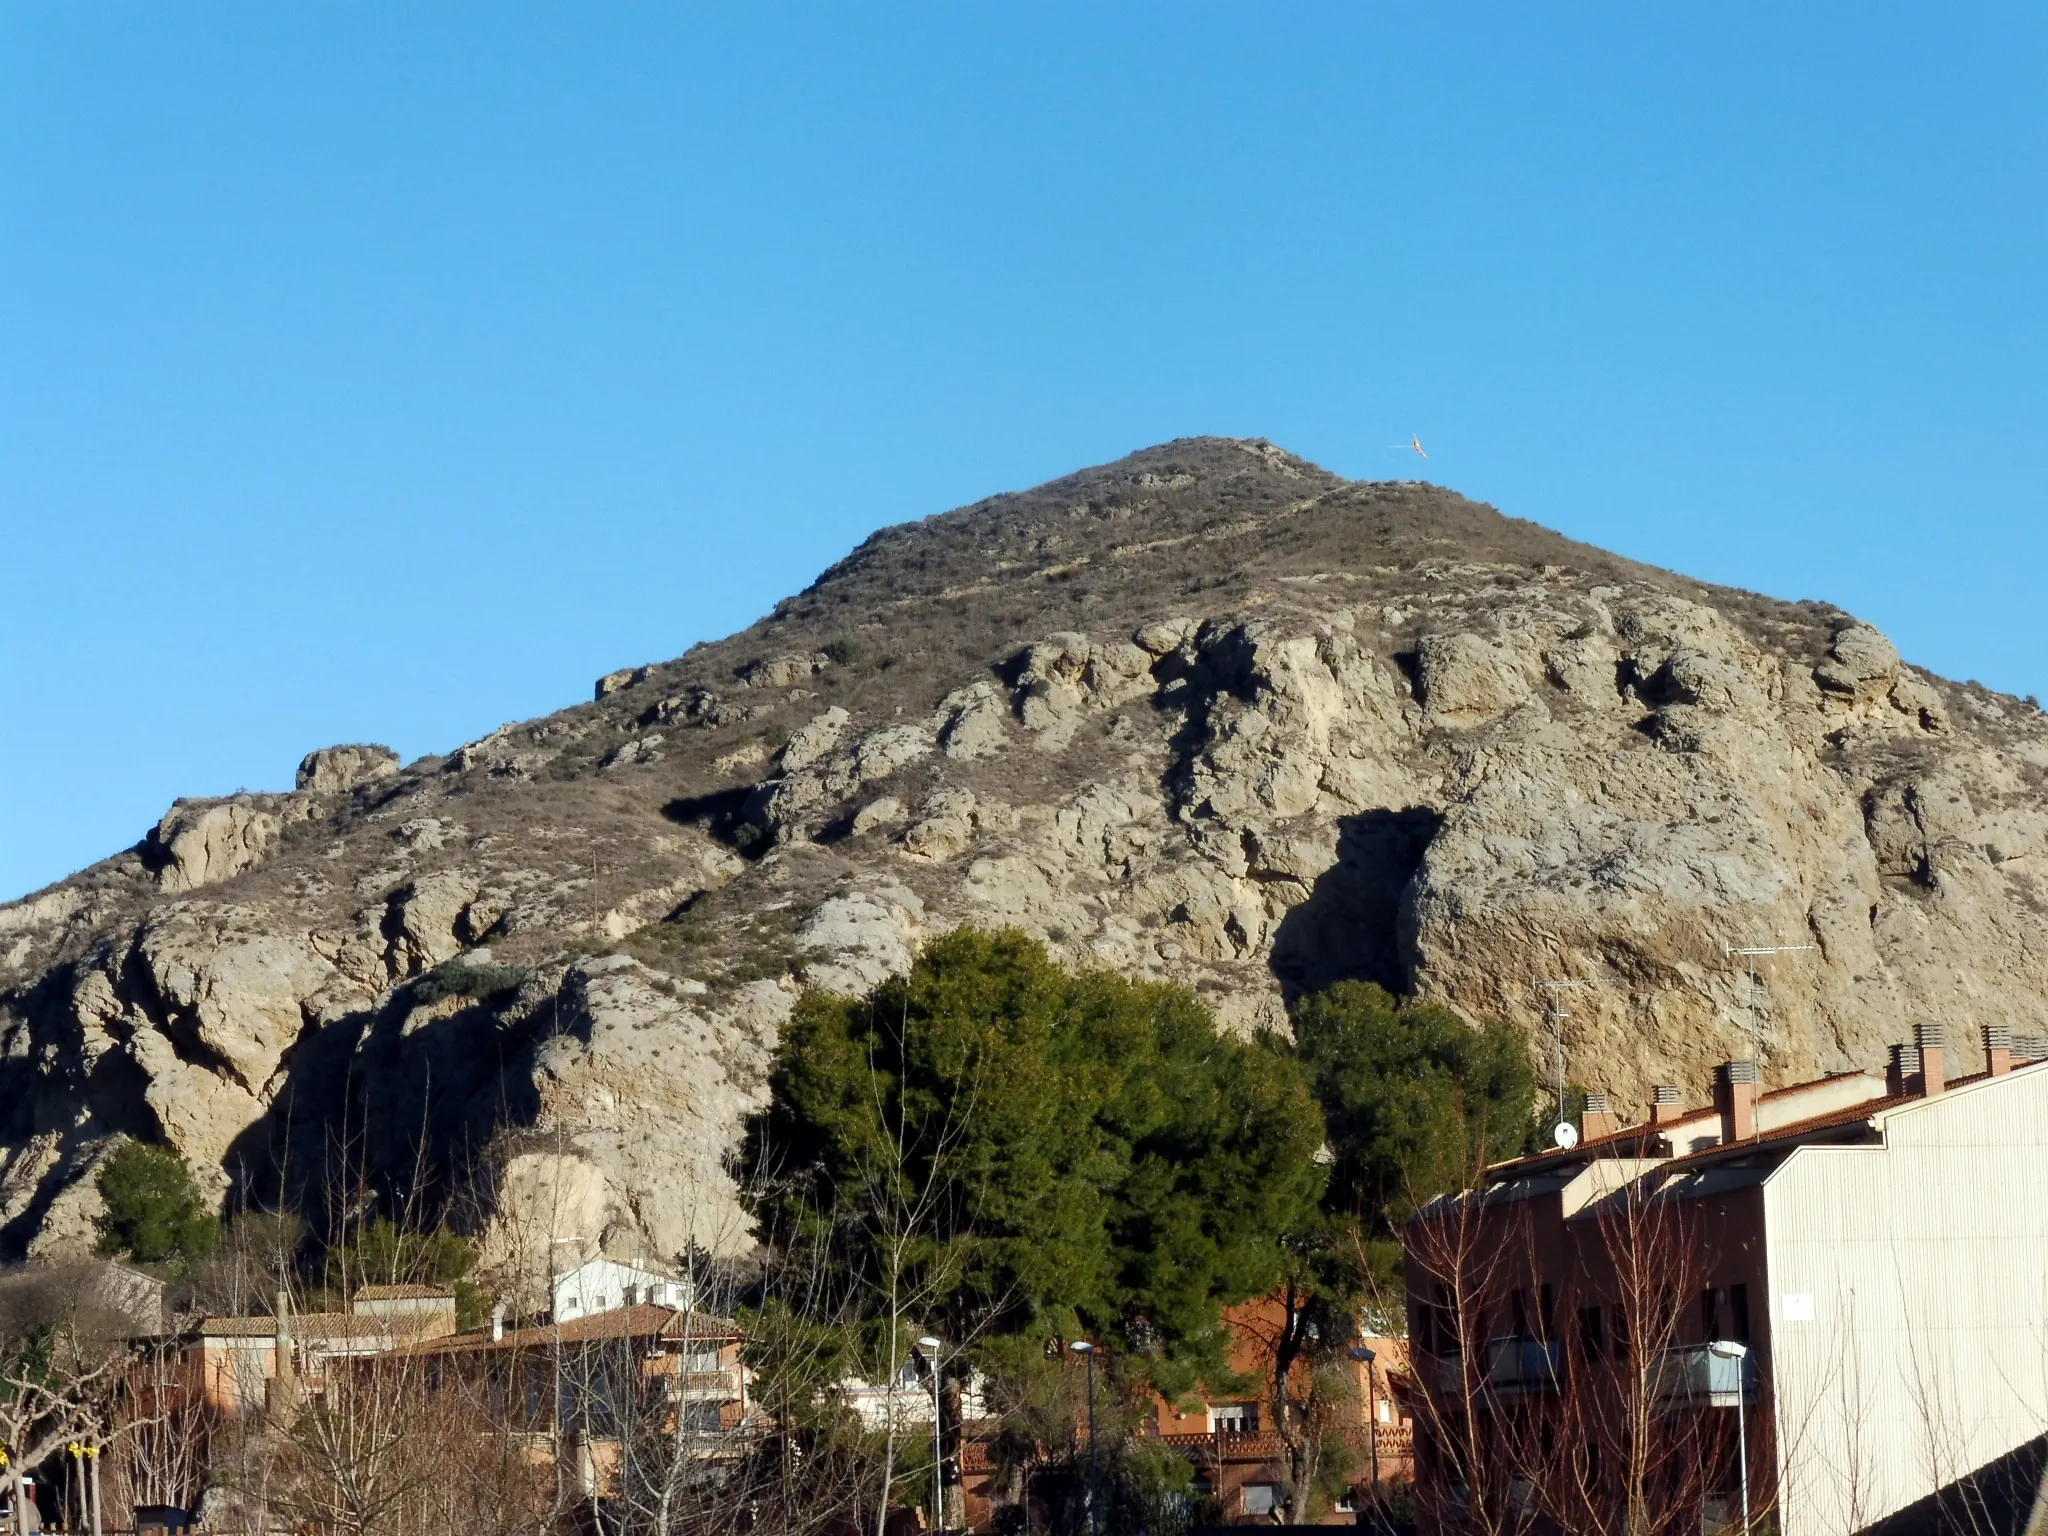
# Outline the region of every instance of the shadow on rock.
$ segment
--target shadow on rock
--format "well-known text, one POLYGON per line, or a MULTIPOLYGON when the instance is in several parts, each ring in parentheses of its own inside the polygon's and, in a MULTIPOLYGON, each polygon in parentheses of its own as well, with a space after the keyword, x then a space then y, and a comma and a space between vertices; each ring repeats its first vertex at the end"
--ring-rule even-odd
POLYGON ((1413 972, 1400 931, 1401 904, 1432 840, 1444 821, 1441 814, 1427 806, 1369 811, 1340 819, 1336 863, 1316 879, 1308 899, 1287 912, 1275 935, 1270 966, 1291 1005, 1296 997, 1347 979, 1371 981, 1397 993, 1409 991, 1413 972))
POLYGON ((301 1042, 286 1063, 286 1079, 265 1115, 237 1138, 224 1162, 234 1179, 229 1208, 295 1209, 330 1239, 349 1222, 369 1214, 408 1214, 414 1222, 446 1220, 458 1229, 470 1223, 465 1203, 500 1132, 531 1124, 539 1111, 531 1070, 537 1034, 550 1024, 553 1008, 544 1005, 521 1022, 509 1021, 504 1006, 481 1001, 445 1014, 424 1013, 407 991, 384 1008, 331 1021, 301 1042))

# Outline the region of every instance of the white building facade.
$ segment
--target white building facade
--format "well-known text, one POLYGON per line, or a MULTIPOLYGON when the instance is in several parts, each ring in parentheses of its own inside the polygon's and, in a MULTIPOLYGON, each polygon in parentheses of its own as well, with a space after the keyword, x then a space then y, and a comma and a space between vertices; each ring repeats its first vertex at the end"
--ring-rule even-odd
POLYGON ((1784 1536, 1845 1536, 1940 1493, 2048 1433, 2048 1062, 1950 1088, 1874 1114, 1875 1145, 1802 1145, 1763 1180, 1771 1369, 1784 1536))
POLYGON ((640 1305, 653 1305, 682 1310, 695 1304, 690 1284, 672 1274, 640 1264, 599 1257, 587 1261, 554 1277, 552 1296, 553 1318, 559 1323, 590 1315, 640 1305))

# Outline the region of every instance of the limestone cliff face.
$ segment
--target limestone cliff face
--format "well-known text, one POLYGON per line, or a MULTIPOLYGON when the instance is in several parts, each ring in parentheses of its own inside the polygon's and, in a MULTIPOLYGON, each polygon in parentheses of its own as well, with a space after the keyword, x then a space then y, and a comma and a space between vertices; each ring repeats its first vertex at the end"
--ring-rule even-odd
POLYGON ((1347 483, 1264 444, 1196 439, 880 535, 753 629, 678 660, 607 674, 592 701, 403 768, 376 747, 310 754, 291 793, 179 804, 139 847, 0 912, 0 1020, 7 1113, 0 1218, 15 1249, 76 1238, 94 1214, 90 1169, 119 1133, 168 1137, 236 1200, 295 1200, 317 1215, 366 1198, 427 1200, 479 1229, 508 1270, 540 1264, 562 1236, 625 1254, 744 1244, 726 1159, 799 989, 860 990, 907 963, 923 937, 958 923, 1018 925, 1071 959, 1192 984, 1229 1028, 1283 1027, 1291 992, 1361 975, 1524 1026, 1538 1062, 1643 1110, 1653 1081, 1703 1088, 1713 1061, 1759 1053, 1770 1081, 1871 1064, 1919 1018, 1947 1019, 1967 1064, 1982 1022, 2048 1034, 2047 722, 2035 706, 1926 675, 1846 613, 1702 586, 1589 549, 1428 486, 1347 483), (1730 948, 1809 945, 1749 970, 1730 948))

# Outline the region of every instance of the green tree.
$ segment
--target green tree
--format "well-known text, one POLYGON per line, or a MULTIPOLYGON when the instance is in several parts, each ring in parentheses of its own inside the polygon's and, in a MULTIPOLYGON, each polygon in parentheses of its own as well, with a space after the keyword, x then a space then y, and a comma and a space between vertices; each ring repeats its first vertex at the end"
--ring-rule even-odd
POLYGON ((1325 1205, 1333 1215, 1358 1217, 1370 1238, 1390 1239, 1413 1208, 1440 1193, 1466 1187, 1482 1163, 1519 1154, 1527 1137, 1536 1086, 1525 1042, 1504 1024, 1476 1028, 1442 1005, 1396 998, 1374 984, 1346 980, 1298 1002, 1293 1019, 1298 1051, 1324 1112, 1334 1159, 1325 1205))
POLYGON ((98 1221, 100 1252, 107 1254, 126 1254, 137 1262, 187 1265, 213 1249, 220 1231, 216 1217, 208 1209, 184 1160, 171 1149, 129 1140, 102 1164, 95 1181, 105 1207, 98 1221))
POLYGON ((357 1227, 352 1241, 331 1247, 326 1258, 328 1286, 346 1296, 362 1285, 417 1284, 449 1286, 456 1295, 458 1326, 469 1329, 488 1319, 492 1297, 467 1278, 478 1262, 478 1251, 470 1241, 441 1227, 425 1232, 407 1229, 388 1219, 376 1218, 357 1227))
POLYGON ((1229 1039, 1190 992, 1098 971, 1068 972, 1023 934, 960 930, 933 941, 909 973, 858 999, 812 994, 802 1000, 782 1035, 768 1108, 751 1123, 746 1153, 758 1229, 771 1245, 822 1253, 848 1295, 883 1282, 924 1299, 924 1323, 957 1340, 1098 1338, 1171 1394, 1226 1372, 1221 1307, 1266 1291, 1281 1274, 1281 1237, 1312 1219, 1322 1190, 1322 1122, 1301 1067, 1280 1041, 1229 1039), (922 1213, 907 1242, 901 1212, 922 1213))
POLYGON ((1356 1410, 1343 1367, 1346 1349, 1354 1342, 1361 1311, 1392 1311, 1401 1251, 1394 1235, 1412 1206, 1445 1190, 1466 1187, 1481 1162, 1520 1151, 1527 1132, 1534 1082, 1523 1042, 1506 1029, 1475 1030, 1447 1008, 1393 997, 1375 984, 1344 982, 1299 1001, 1293 1016, 1297 1051, 1324 1114, 1333 1159, 1321 1212, 1287 1235, 1285 1266, 1269 1319, 1252 1328, 1286 1469, 1291 1523, 1312 1521, 1350 1468, 1352 1451, 1335 1427, 1356 1410))

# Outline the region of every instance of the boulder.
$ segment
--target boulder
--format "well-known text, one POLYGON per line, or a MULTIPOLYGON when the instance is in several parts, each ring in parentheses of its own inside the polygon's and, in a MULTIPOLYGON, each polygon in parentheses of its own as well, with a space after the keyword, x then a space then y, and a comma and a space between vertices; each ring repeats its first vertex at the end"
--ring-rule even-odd
POLYGON ((786 773, 808 767, 822 758, 836 745, 850 719, 849 711, 833 705, 792 733, 780 756, 781 765, 786 773))
POLYGON ((1529 700, 1529 681, 1515 653, 1476 634, 1426 635, 1418 643, 1416 657, 1420 700, 1434 722, 1451 726, 1472 726, 1494 720, 1529 700))
POLYGON ((168 892, 187 892, 223 881, 263 862, 282 829, 281 817, 245 796, 225 801, 178 801, 153 830, 147 840, 156 859, 158 883, 168 892))
POLYGON ((1852 623, 1837 631, 1832 640, 1828 658, 1813 669, 1813 676, 1824 690, 1850 696, 1881 696, 1889 692, 1901 664, 1897 650, 1887 638, 1873 626, 1863 623, 1852 623))
POLYGON ((617 670, 606 674, 595 681, 594 698, 599 700, 644 682, 651 674, 651 668, 644 666, 617 670))
POLYGON ((397 775, 400 767, 399 755, 389 747, 375 744, 347 744, 318 749, 305 755, 297 768, 296 787, 300 792, 315 794, 337 794, 352 790, 361 785, 397 775))

